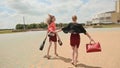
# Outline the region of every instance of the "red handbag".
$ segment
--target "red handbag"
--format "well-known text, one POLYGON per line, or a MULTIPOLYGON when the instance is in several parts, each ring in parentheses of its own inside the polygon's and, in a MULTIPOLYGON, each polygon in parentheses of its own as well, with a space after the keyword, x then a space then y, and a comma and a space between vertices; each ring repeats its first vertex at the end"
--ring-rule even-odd
POLYGON ((87 53, 94 52, 101 52, 101 47, 99 42, 96 43, 95 41, 93 44, 91 40, 89 44, 86 44, 86 51, 87 53))

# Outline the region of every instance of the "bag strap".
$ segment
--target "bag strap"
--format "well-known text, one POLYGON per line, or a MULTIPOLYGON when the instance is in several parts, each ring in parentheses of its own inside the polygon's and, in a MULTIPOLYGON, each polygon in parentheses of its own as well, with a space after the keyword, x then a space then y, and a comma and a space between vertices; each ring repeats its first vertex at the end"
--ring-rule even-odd
POLYGON ((97 42, 93 41, 90 41, 90 44, 95 44, 97 42))

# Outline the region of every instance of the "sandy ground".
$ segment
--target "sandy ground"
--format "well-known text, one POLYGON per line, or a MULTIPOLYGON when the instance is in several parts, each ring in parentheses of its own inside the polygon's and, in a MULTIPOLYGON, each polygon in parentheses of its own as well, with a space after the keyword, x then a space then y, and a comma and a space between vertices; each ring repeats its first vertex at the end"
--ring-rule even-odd
MULTIPOLYGON (((44 58, 44 55, 45 57, 48 46, 48 39, 47 39, 44 50, 42 51, 39 50, 40 45, 42 42, 45 36, 45 32, 28 32, 24 33, 23 31, 23 33, 5 34, 1 34, 0 37, 0 68, 75 68, 70 62, 71 62, 72 49, 71 48, 69 44, 69 38, 70 34, 65 34, 62 32, 59 33, 60 36, 63 42, 63 46, 59 46, 58 44, 58 51, 59 57, 56 57, 54 54, 54 45, 52 46, 50 51, 51 59, 47 60, 49 59, 44 58)), ((86 53, 86 51, 85 47, 86 43, 89 43, 89 39, 83 34, 81 34, 81 44, 79 48, 79 56, 78 60, 79 60, 76 68, 115 68, 120 68, 120 29, 109 29, 107 30, 103 29, 101 30, 88 30, 89 33, 96 42, 100 42, 102 48, 102 52, 88 53, 86 53)))

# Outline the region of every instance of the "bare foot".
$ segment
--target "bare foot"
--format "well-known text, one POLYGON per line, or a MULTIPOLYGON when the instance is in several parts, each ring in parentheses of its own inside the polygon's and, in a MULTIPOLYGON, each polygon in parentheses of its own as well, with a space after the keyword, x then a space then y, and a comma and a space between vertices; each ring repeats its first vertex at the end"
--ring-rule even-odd
POLYGON ((59 54, 55 53, 56 56, 59 56, 57 55, 59 54))
POLYGON ((45 55, 44 58, 50 59, 51 56, 47 55, 45 55))
POLYGON ((73 64, 74 63, 72 59, 71 64, 73 64))
POLYGON ((77 67, 77 63, 73 61, 71 61, 71 64, 75 66, 76 67, 77 67))
POLYGON ((77 67, 77 63, 74 63, 74 66, 77 67))
POLYGON ((71 62, 72 65, 74 65, 74 62, 71 62))

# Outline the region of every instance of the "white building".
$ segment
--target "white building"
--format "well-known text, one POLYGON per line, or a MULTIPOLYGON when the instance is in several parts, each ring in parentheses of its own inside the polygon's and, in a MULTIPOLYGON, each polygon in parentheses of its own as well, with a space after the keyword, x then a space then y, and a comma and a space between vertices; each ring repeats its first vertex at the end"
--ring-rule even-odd
POLYGON ((96 15, 92 20, 92 23, 112 23, 112 14, 116 12, 114 11, 109 11, 111 12, 107 12, 96 15))
POLYGON ((103 23, 120 23, 120 0, 117 0, 116 3, 116 8, 115 6, 116 10, 114 11, 109 11, 104 13, 98 14, 97 15, 93 17, 92 22, 92 24, 103 23))

